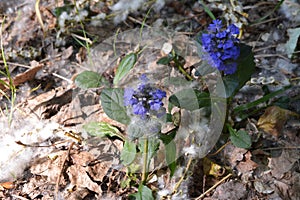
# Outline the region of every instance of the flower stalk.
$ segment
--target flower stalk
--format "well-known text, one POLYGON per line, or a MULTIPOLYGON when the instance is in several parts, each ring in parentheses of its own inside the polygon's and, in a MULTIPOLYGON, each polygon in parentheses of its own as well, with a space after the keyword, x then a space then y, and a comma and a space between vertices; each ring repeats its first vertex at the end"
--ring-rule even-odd
POLYGON ((148 138, 145 138, 144 147, 144 154, 143 163, 142 178, 142 184, 145 185, 147 180, 148 174, 148 138))

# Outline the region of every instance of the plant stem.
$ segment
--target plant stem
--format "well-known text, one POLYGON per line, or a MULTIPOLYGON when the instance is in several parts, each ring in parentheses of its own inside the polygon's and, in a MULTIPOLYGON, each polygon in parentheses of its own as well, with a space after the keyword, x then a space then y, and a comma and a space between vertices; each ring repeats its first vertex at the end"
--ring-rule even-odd
POLYGON ((148 138, 145 139, 144 148, 144 160, 143 164, 142 179, 142 184, 145 185, 147 180, 148 172, 148 138))

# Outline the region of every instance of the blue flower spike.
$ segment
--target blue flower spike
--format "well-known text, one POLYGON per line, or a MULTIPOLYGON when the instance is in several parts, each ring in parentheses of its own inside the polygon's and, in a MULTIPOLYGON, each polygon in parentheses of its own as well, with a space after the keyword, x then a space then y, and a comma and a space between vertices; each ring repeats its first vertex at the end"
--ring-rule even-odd
POLYGON ((218 19, 216 19, 209 25, 208 29, 208 33, 203 33, 201 37, 202 44, 202 48, 204 52, 203 59, 207 61, 212 67, 216 68, 220 71, 223 71, 225 75, 231 74, 235 73, 237 69, 237 65, 236 61, 240 55, 239 40, 237 37, 239 33, 239 28, 232 24, 225 28, 227 29, 223 28, 222 21, 218 19))
POLYGON ((164 105, 162 101, 163 98, 166 97, 166 92, 154 87, 154 86, 147 82, 150 81, 144 73, 140 78, 141 83, 138 86, 136 90, 135 90, 131 88, 126 88, 124 91, 124 105, 132 107, 132 110, 133 114, 138 115, 142 118, 140 119, 145 119, 149 116, 154 115, 159 118, 163 116, 165 113, 165 108, 162 106, 164 105))

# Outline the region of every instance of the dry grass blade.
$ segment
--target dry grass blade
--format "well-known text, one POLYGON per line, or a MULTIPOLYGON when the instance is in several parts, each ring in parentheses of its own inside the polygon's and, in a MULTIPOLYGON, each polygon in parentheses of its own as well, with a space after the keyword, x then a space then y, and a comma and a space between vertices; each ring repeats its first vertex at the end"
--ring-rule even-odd
POLYGON ((45 29, 41 14, 39 6, 40 0, 36 0, 35 7, 36 14, 39 22, 44 33, 45 33, 45 29))

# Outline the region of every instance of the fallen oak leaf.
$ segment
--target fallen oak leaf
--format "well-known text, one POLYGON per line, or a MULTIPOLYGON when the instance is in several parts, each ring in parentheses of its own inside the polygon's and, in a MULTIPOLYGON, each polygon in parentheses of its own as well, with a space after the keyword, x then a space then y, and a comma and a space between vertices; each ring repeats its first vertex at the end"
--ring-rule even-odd
POLYGON ((245 155, 245 161, 240 161, 242 162, 238 163, 237 168, 239 172, 245 173, 250 172, 254 170, 258 167, 258 164, 252 160, 251 159, 252 155, 250 151, 248 151, 245 155))
POLYGON ((8 190, 9 189, 11 189, 15 187, 14 183, 12 182, 4 182, 0 183, 0 189, 1 187, 8 190))
MULTIPOLYGON (((22 84, 26 82, 27 81, 34 79, 34 78, 36 74, 43 66, 43 65, 36 62, 37 63, 32 63, 33 67, 23 73, 19 74, 11 80, 13 81, 14 86, 17 86, 22 84)), ((9 81, 7 78, 2 78, 4 79, 0 79, 0 90, 6 91, 8 89, 9 81)))
POLYGON ((282 129, 284 125, 289 118, 293 116, 295 117, 299 117, 299 114, 296 113, 286 109, 281 108, 277 106, 271 106, 266 109, 264 114, 259 118, 257 125, 259 129, 263 130, 263 131, 272 135, 276 137, 280 136, 281 134, 282 129))

